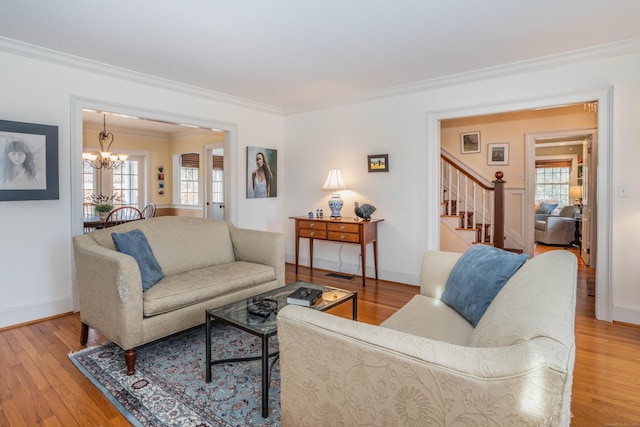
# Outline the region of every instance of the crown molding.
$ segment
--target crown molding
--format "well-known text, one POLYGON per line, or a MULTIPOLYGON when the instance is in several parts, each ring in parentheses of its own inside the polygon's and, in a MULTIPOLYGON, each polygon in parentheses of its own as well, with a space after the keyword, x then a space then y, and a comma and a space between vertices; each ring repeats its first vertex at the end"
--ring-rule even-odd
POLYGON ((225 94, 194 86, 181 83, 147 74, 137 72, 92 60, 7 38, 0 36, 0 50, 20 56, 65 66, 143 84, 150 85, 160 88, 171 90, 214 101, 229 103, 243 107, 280 115, 284 114, 282 108, 246 99, 225 94))
POLYGON ((595 46, 533 59, 477 70, 380 89, 366 92, 347 98, 335 101, 298 108, 284 109, 284 115, 290 115, 357 103, 432 90, 450 86, 469 83, 528 72, 537 71, 598 59, 626 55, 640 52, 640 37, 618 42, 595 46))
POLYGON ((640 37, 621 41, 503 65, 399 85, 366 92, 353 96, 330 102, 286 109, 185 84, 87 59, 0 36, 0 50, 28 58, 35 59, 109 76, 170 90, 215 101, 234 104, 243 107, 280 115, 291 115, 357 103, 410 94, 457 85, 557 67, 592 60, 625 55, 640 52, 640 37))

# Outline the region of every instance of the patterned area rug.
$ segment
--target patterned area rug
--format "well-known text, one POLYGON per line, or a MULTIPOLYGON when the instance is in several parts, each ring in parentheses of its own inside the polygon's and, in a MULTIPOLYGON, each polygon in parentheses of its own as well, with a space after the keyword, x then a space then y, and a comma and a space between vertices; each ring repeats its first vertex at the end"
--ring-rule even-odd
MULTIPOLYGON (((212 366, 212 383, 205 383, 205 325, 138 347, 136 374, 127 377, 123 350, 111 343, 74 353, 69 356, 72 361, 111 401, 126 418, 135 426, 280 426, 280 378, 279 363, 275 362, 272 370, 269 394, 269 418, 261 417, 262 382, 260 360, 256 361, 216 365, 212 366)), ((260 356, 261 342, 257 337, 232 327, 223 325, 215 325, 212 337, 212 360, 235 357, 260 356)), ((270 352, 277 351, 277 336, 270 339, 270 352)))

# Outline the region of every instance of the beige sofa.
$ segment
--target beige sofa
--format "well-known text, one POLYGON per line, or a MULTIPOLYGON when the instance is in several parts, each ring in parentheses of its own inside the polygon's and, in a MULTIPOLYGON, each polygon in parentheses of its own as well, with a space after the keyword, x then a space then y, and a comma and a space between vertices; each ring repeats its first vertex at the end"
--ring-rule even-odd
POLYGON ((566 251, 552 251, 528 260, 511 278, 497 295, 475 328, 451 308, 439 300, 450 272, 461 254, 444 252, 426 252, 422 269, 421 292, 380 326, 359 323, 325 313, 294 306, 285 306, 278 314, 281 373, 281 417, 283 426, 313 425, 428 426, 473 425, 512 426, 517 425, 568 426, 570 422, 570 398, 575 351, 574 326, 577 268, 576 256, 566 251))
POLYGON ((205 319, 205 309, 216 307, 276 288, 284 285, 284 238, 283 234, 237 228, 230 223, 196 218, 167 216, 141 220, 73 237, 76 276, 80 307, 80 316, 83 324, 81 342, 87 343, 88 327, 95 329, 125 350, 128 373, 133 375, 137 346, 203 323, 205 319), (122 233, 136 229, 142 230, 165 277, 143 293, 139 266, 133 257, 116 251, 111 233, 122 233))

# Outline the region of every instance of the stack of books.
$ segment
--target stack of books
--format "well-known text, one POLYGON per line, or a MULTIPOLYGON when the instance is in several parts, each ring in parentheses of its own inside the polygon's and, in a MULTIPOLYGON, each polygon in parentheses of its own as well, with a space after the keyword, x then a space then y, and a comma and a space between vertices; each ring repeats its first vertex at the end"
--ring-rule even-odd
POLYGON ((304 306, 313 306, 316 302, 322 295, 322 291, 317 289, 309 288, 305 287, 301 287, 292 293, 287 297, 287 303, 292 304, 304 306))

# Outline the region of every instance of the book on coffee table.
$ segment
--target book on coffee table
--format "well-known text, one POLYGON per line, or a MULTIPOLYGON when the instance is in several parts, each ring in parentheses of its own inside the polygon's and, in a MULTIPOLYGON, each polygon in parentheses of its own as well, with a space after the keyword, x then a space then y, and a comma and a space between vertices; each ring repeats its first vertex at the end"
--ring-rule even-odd
POLYGON ((287 304, 292 304, 304 306, 311 306, 315 304, 318 299, 322 296, 322 291, 318 289, 304 287, 300 287, 295 291, 287 296, 287 304))

